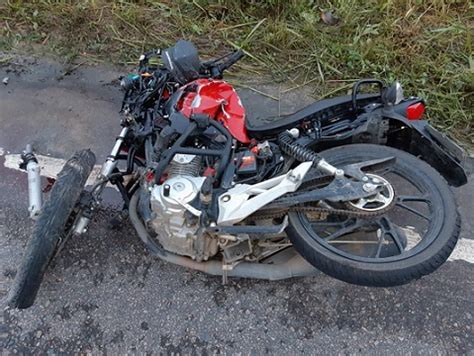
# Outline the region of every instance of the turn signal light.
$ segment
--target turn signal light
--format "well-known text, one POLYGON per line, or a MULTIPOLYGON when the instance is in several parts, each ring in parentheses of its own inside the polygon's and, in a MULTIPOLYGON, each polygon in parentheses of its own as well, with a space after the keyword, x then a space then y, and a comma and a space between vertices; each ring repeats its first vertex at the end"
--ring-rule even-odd
POLYGON ((418 120, 422 118, 425 111, 425 106, 422 102, 418 102, 407 107, 406 111, 406 115, 409 120, 418 120))

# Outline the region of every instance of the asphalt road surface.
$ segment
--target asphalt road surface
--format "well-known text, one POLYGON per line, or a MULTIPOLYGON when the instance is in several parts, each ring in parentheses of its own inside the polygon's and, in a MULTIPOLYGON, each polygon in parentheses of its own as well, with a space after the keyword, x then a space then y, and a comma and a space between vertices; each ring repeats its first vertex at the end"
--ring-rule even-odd
MULTIPOLYGON (((121 94, 116 86, 119 71, 111 68, 65 67, 57 63, 18 57, 0 69, 0 78, 9 77, 8 85, 0 84, 0 305, 3 311, 3 320, 0 324, 0 353, 123 353, 127 352, 188 354, 193 353, 291 354, 374 353, 392 354, 423 353, 469 354, 474 352, 473 329, 473 235, 474 187, 472 176, 468 185, 455 191, 463 220, 461 239, 452 259, 431 275, 404 286, 393 288, 369 288, 350 285, 324 275, 276 282, 233 279, 224 287, 220 279, 161 262, 147 254, 130 225, 126 223, 119 229, 111 229, 108 224, 110 214, 105 209, 96 217, 86 234, 70 242, 47 274, 34 306, 24 311, 12 310, 5 306, 5 298, 32 227, 27 215, 27 194, 26 175, 5 167, 6 161, 21 150, 28 141, 43 155, 64 159, 80 148, 92 147, 101 162, 108 153, 119 130, 118 116, 121 94)), ((248 110, 283 112, 310 101, 300 92, 291 94, 281 105, 248 89, 240 92, 248 110)), ((275 86, 258 86, 261 91, 275 91, 275 86)), ((113 191, 107 201, 114 203, 113 191)))

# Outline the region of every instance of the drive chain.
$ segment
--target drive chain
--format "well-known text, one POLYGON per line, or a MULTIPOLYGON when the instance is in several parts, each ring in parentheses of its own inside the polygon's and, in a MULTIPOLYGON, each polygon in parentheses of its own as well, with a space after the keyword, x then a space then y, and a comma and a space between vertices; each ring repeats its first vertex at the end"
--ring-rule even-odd
POLYGON ((255 220, 261 220, 279 218, 284 216, 290 212, 320 213, 320 219, 325 219, 329 215, 339 215, 357 218, 367 219, 383 215, 389 210, 391 209, 395 202, 391 202, 393 203, 383 209, 376 211, 369 211, 355 210, 356 208, 343 209, 327 208, 318 207, 312 206, 296 206, 290 207, 286 209, 272 210, 262 210, 251 215, 248 219, 255 220))

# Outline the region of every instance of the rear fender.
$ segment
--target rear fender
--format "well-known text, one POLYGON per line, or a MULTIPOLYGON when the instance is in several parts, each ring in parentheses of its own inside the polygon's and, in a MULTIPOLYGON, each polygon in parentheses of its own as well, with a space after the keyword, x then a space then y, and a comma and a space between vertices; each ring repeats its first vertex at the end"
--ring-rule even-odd
POLYGON ((388 127, 386 145, 398 148, 406 151, 420 158, 428 163, 441 173, 450 185, 458 187, 467 183, 467 176, 463 166, 467 158, 466 152, 446 135, 440 132, 433 127, 425 120, 409 120, 403 115, 407 107, 421 99, 413 99, 406 102, 393 108, 381 110, 381 117, 389 122, 388 127))

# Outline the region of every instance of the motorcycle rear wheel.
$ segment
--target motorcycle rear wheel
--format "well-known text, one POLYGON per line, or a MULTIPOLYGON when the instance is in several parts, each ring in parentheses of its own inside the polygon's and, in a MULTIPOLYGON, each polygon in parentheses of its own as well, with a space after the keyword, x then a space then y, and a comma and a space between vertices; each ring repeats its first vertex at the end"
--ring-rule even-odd
POLYGON ((49 199, 44 203, 33 230, 32 236, 28 243, 8 296, 8 305, 15 308, 24 309, 30 307, 34 302, 45 272, 67 232, 66 225, 70 220, 73 209, 82 191, 95 162, 95 155, 89 150, 83 150, 72 156, 65 164, 52 188, 49 199))
POLYGON ((308 262, 328 275, 349 283, 368 286, 392 286, 404 284, 433 272, 446 261, 456 244, 460 230, 460 220, 452 192, 438 172, 426 163, 407 153, 390 147, 366 144, 354 144, 330 149, 320 153, 328 162, 339 167, 352 163, 393 156, 397 161, 389 168, 381 172, 375 172, 395 185, 401 183, 395 187, 396 201, 392 208, 382 215, 375 218, 359 219, 329 215, 323 221, 320 217, 313 221, 308 213, 294 212, 289 214, 289 225, 287 233, 295 248, 308 262))

